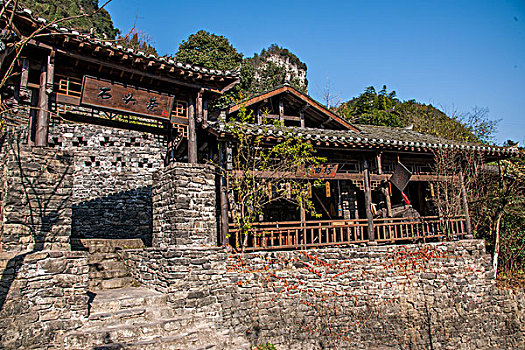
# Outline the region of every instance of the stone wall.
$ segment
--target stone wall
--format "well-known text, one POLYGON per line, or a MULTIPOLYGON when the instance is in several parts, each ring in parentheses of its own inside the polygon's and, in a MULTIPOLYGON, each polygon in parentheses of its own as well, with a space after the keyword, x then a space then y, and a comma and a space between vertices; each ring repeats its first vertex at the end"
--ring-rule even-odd
POLYGON ((71 252, 45 251, 36 253, 19 255, 11 257, 0 254, 0 344, 3 349, 46 349, 52 346, 54 341, 65 331, 79 327, 86 319, 88 315, 88 271, 87 252, 71 252))
POLYGON ((0 146, 0 155, 2 163, 0 178, 2 186, 0 190, 0 251, 7 252, 38 251, 45 249, 69 249, 69 239, 71 232, 71 206, 73 165, 70 155, 62 151, 50 148, 30 148, 22 143, 20 133, 9 133, 4 141, 0 146))
POLYGON ((60 150, 67 150, 74 158, 73 182, 72 236, 78 238, 141 238, 147 245, 151 245, 152 219, 152 174, 163 166, 163 158, 166 152, 165 141, 156 136, 140 132, 93 125, 65 124, 50 127, 49 144, 60 150))
POLYGON ((213 246, 217 244, 216 198, 215 175, 214 168, 209 165, 178 163, 172 163, 168 166, 155 173, 153 180, 154 184, 153 191, 153 243, 155 247, 165 248, 176 245, 190 245, 199 246, 204 245, 213 246))
POLYGON ((124 257, 137 280, 167 294, 174 308, 184 314, 199 313, 216 322, 217 327, 230 330, 232 336, 248 338, 253 345, 271 341, 280 349, 515 349, 525 345, 525 297, 523 293, 496 288, 488 256, 482 241, 474 240, 423 245, 338 248, 317 250, 255 253, 239 255, 228 252, 225 248, 181 247, 124 251, 124 257))

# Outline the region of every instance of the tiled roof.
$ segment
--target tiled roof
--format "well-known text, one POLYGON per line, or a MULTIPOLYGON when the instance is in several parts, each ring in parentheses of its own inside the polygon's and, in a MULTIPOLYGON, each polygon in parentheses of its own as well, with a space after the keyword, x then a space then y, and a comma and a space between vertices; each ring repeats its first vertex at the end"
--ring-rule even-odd
MULTIPOLYGON (((147 55, 142 51, 126 48, 114 41, 96 38, 88 34, 84 34, 72 29, 61 26, 57 24, 52 24, 49 28, 51 31, 60 32, 81 41, 104 47, 137 57, 145 58, 156 61, 160 63, 181 69, 194 72, 218 76, 222 76, 232 78, 237 78, 240 74, 240 70, 231 71, 229 70, 224 71, 220 70, 212 69, 181 63, 165 57, 160 57, 152 54, 147 55)), ((29 9, 24 9, 21 11, 17 12, 17 14, 25 17, 41 25, 47 25, 48 21, 45 19, 40 17, 36 18, 32 15, 32 11, 29 9)))
MULTIPOLYGON (((457 149, 472 150, 487 153, 518 156, 520 151, 516 148, 491 146, 447 140, 439 137, 402 128, 365 125, 358 125, 359 132, 348 130, 336 130, 309 128, 285 127, 278 127, 271 125, 246 124, 244 125, 236 124, 246 129, 247 133, 254 135, 263 135, 268 137, 283 138, 294 136, 298 136, 310 141, 332 145, 339 145, 360 148, 372 148, 429 151, 436 149, 457 149)), ((223 121, 209 122, 209 126, 216 134, 229 134, 232 129, 233 125, 223 121)))

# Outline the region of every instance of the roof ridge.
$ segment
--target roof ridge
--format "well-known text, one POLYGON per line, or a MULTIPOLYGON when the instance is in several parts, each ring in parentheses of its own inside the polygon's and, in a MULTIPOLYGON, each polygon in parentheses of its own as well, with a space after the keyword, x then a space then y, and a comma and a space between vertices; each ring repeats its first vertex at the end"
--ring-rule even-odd
MULTIPOLYGON (((436 136, 422 133, 417 133, 426 136, 431 136, 434 140, 401 140, 393 135, 387 138, 380 135, 375 135, 368 133, 363 134, 350 130, 340 130, 309 128, 303 128, 288 126, 277 126, 270 124, 247 124, 243 125, 252 130, 265 128, 269 132, 269 136, 273 135, 274 130, 276 137, 284 137, 288 135, 293 135, 303 137, 307 140, 328 142, 357 143, 363 143, 376 146, 413 147, 432 149, 457 149, 470 150, 482 152, 498 152, 509 155, 518 155, 519 151, 515 149, 498 146, 493 146, 477 144, 468 144, 451 140, 442 139, 436 136)), ((214 122, 208 122, 211 128, 217 127, 219 131, 227 131, 228 122, 218 120, 214 122)), ((396 129, 389 127, 382 127, 389 129, 396 129)), ((234 121, 236 124, 241 122, 234 121)))
MULTIPOLYGON (((80 33, 78 30, 59 25, 55 23, 49 27, 54 30, 59 31, 65 34, 69 34, 73 35, 80 40, 89 42, 89 43, 114 49, 127 54, 131 54, 137 57, 143 57, 155 60, 184 70, 213 75, 238 78, 240 74, 240 69, 230 70, 224 70, 212 69, 194 65, 182 63, 166 57, 152 54, 146 55, 143 51, 125 47, 117 42, 116 39, 105 39, 93 37, 84 33, 80 33)), ((35 18, 32 10, 25 8, 20 11, 15 12, 19 14, 24 15, 33 21, 42 25, 46 25, 49 21, 44 18, 40 17, 35 18)))

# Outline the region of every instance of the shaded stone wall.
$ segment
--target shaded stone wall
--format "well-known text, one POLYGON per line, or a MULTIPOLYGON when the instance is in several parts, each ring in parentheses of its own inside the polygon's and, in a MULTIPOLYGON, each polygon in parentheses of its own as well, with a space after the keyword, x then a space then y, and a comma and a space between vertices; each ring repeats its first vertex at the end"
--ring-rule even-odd
POLYGON ((88 264, 86 252, 45 251, 31 254, 24 254, 13 257, 6 257, 5 253, 0 255, 0 348, 5 349, 46 349, 52 347, 55 340, 68 330, 78 328, 88 317, 88 264))
POLYGON ((220 328, 229 329, 232 336, 248 338, 253 345, 271 341, 281 349, 518 349, 525 343, 525 297, 523 292, 496 289, 488 254, 482 241, 474 240, 423 245, 341 248, 280 252, 266 252, 236 255, 223 248, 187 247, 176 247, 169 249, 151 248, 122 252, 137 281, 168 294, 168 299, 176 309, 187 314, 194 312, 204 314, 220 328))
POLYGON ((50 128, 50 145, 60 150, 66 150, 74 156, 73 185, 72 236, 78 238, 141 238, 147 245, 151 245, 152 219, 152 174, 163 166, 163 160, 166 150, 165 142, 154 135, 140 132, 93 125, 65 124, 50 128))
POLYGON ((1 244, 0 251, 7 252, 37 251, 45 249, 69 249, 69 240, 71 232, 71 215, 73 172, 72 158, 65 152, 50 148, 31 148, 23 144, 21 135, 14 132, 7 134, 0 148, 0 153, 2 164, 0 177, 2 186, 0 190, 0 230, 1 244))
POLYGON ((215 173, 213 166, 208 165, 180 163, 171 163, 170 165, 154 174, 153 181, 153 246, 164 248, 177 245, 193 245, 197 246, 204 245, 213 246, 217 244, 216 200, 215 173))

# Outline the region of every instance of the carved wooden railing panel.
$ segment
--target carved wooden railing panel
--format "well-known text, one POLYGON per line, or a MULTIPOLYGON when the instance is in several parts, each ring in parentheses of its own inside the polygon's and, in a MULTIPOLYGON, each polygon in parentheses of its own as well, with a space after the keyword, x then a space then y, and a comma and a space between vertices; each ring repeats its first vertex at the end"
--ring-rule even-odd
MULTIPOLYGON (((368 242, 367 223, 366 219, 358 220, 334 220, 271 222, 256 223, 250 230, 245 251, 285 249, 295 249, 354 244, 368 242)), ((390 218, 374 219, 374 229, 377 242, 392 242, 405 240, 409 241, 442 238, 449 236, 462 236, 466 233, 464 216, 459 216, 451 218, 444 218, 436 216, 428 217, 390 218)), ((244 234, 231 223, 229 232, 237 246, 245 239, 244 234)))

